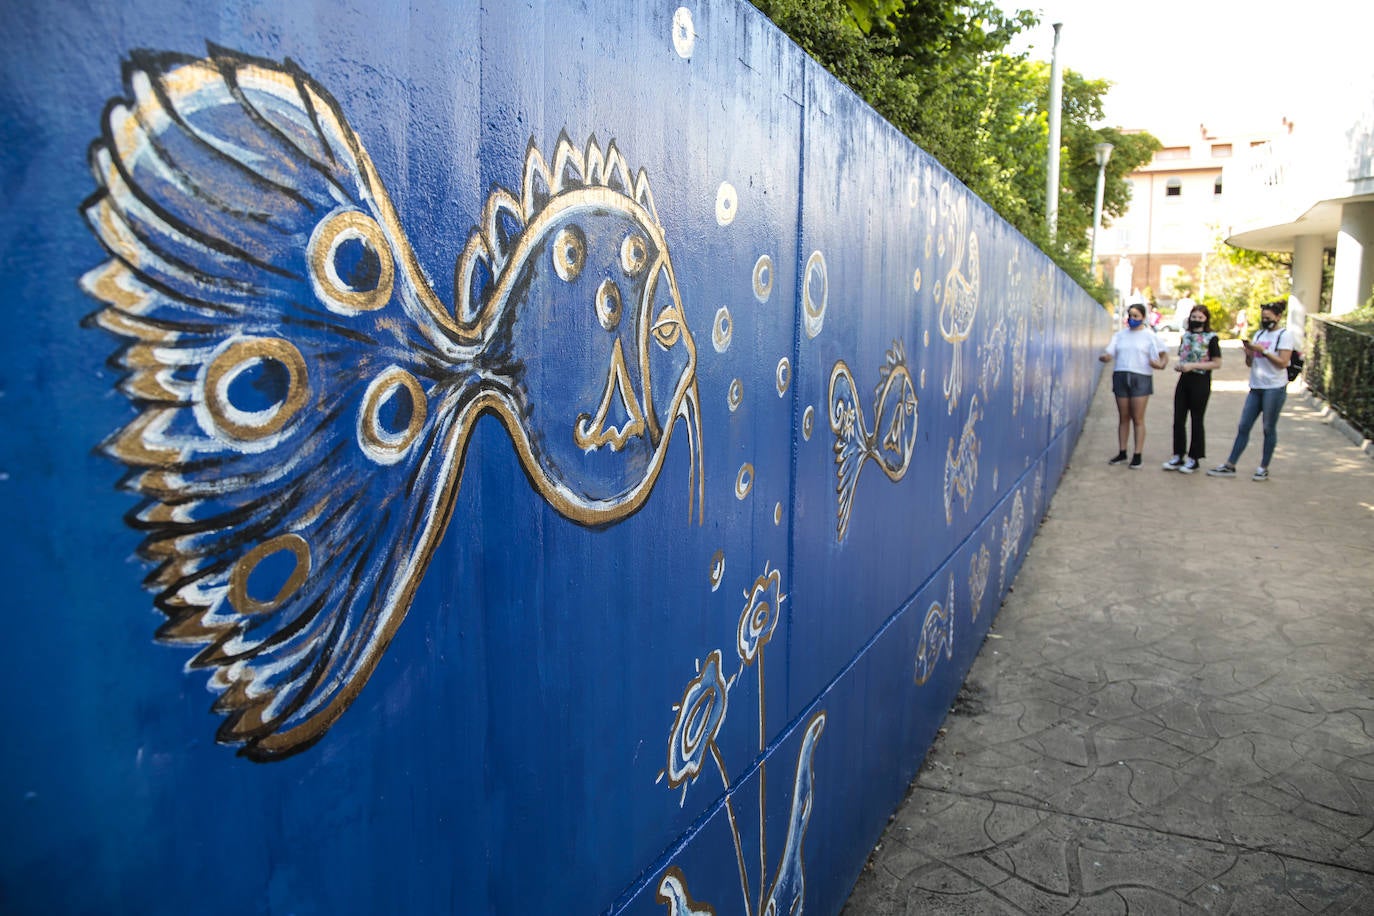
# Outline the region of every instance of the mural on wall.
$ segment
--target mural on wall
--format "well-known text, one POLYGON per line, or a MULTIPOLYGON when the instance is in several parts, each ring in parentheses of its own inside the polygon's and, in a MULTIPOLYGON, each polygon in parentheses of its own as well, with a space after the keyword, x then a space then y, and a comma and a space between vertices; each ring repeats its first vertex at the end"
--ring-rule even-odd
MULTIPOLYGON (((724 656, 720 648, 711 651, 687 685, 679 702, 673 708, 675 714, 667 748, 667 766, 657 775, 660 783, 666 775, 669 788, 682 788, 679 806, 685 805, 687 791, 710 762, 718 773, 725 793, 724 801, 745 913, 752 916, 802 912, 805 898, 805 874, 802 845, 813 806, 815 748, 827 721, 824 709, 813 714, 807 724, 797 756, 785 845, 770 885, 768 878, 767 820, 765 807, 768 771, 764 657, 781 617, 781 607, 787 596, 782 592, 781 573, 765 564, 764 570, 743 593, 745 601, 738 623, 735 650, 740 662, 737 670, 726 678, 722 669, 724 656), (758 853, 746 851, 735 802, 736 792, 717 740, 726 718, 732 692, 741 688, 746 668, 753 668, 757 676, 758 769, 758 853), (757 861, 756 882, 751 882, 749 873, 757 861)), ((716 913, 715 906, 695 901, 689 894, 686 875, 674 864, 664 872, 657 889, 657 899, 668 906, 671 916, 716 913)))
POLYGON ((859 474, 866 461, 874 460, 892 482, 900 481, 908 470, 915 444, 918 400, 907 365, 904 345, 900 340, 894 340, 879 371, 879 382, 874 386, 873 431, 868 431, 853 375, 843 360, 837 361, 832 368, 828 387, 829 421, 833 433, 836 470, 837 517, 836 540, 843 541, 849 526, 859 474))
POLYGON ((960 399, 962 388, 962 346, 969 336, 978 309, 980 289, 980 266, 977 233, 968 230, 968 202, 964 195, 955 193, 947 181, 939 192, 940 209, 944 221, 938 245, 939 254, 944 257, 948 254, 951 264, 941 285, 937 285, 936 298, 940 303, 939 324, 942 337, 953 346, 953 356, 943 389, 949 413, 953 413, 960 399))
POLYGON ((703 466, 695 349, 647 175, 633 172, 614 142, 577 148, 563 135, 548 160, 531 140, 518 192, 495 186, 456 263, 454 307, 441 304, 419 263, 374 164, 333 98, 298 67, 211 47, 205 57, 136 52, 125 67, 126 97, 110 100, 89 159, 99 187, 81 209, 111 258, 85 275, 81 286, 104 305, 89 321, 125 339, 114 360, 137 416, 102 445, 130 470, 120 485, 143 498, 128 523, 145 534, 138 555, 154 567, 144 582, 167 619, 156 635, 165 642, 202 646, 187 668, 210 669, 221 740, 256 761, 285 757, 316 742, 356 698, 398 628, 452 514, 470 434, 480 414, 493 414, 504 425, 532 485, 556 511, 582 526, 611 524, 638 510, 655 487, 679 419, 690 451, 689 514, 702 521, 703 466), (579 358, 550 373, 533 370, 542 331, 524 316, 557 316, 561 334, 576 335, 579 358))
POLYGON ((956 492, 966 512, 969 508, 978 474, 978 455, 980 446, 975 427, 977 422, 982 416, 978 395, 974 394, 971 399, 967 418, 957 445, 951 436, 948 441, 945 471, 944 498, 946 524, 952 524, 954 497, 956 492))
POLYGON ((1019 553, 1025 525, 1025 512, 1022 491, 1018 489, 1014 497, 1012 506, 1008 514, 1003 520, 1001 526, 1002 541, 1000 553, 999 574, 999 592, 1005 592, 1007 583, 1006 574, 1011 562, 1019 553))
POLYGON ((914 681, 918 685, 925 685, 935 670, 942 652, 947 659, 952 658, 954 643, 954 578, 950 575, 947 596, 943 604, 937 601, 932 603, 928 609, 923 624, 916 652, 914 681))
POLYGON ((990 574, 990 553, 986 545, 981 545, 977 553, 971 557, 970 564, 969 585, 971 609, 971 618, 976 621, 981 608, 983 598, 990 574))

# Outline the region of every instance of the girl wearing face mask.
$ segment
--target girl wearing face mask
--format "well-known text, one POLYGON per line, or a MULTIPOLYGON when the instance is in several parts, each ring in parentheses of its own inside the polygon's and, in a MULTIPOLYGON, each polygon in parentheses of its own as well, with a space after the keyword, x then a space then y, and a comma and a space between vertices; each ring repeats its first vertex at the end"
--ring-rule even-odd
POLYGON ((1263 416, 1263 450, 1260 464, 1251 479, 1258 481, 1268 480, 1268 467, 1277 443, 1276 424, 1285 399, 1288 382, 1287 370, 1295 344, 1292 331, 1279 325, 1286 307, 1284 303, 1271 303, 1261 308, 1261 329, 1252 342, 1242 340, 1246 363, 1250 368, 1249 391, 1241 413, 1238 431, 1230 454, 1226 462, 1208 471, 1209 476, 1232 477, 1236 475, 1236 462, 1248 444, 1250 433, 1257 418, 1263 416))
POLYGON ((1119 414, 1118 437, 1119 453, 1108 461, 1114 465, 1126 463, 1128 438, 1134 426, 1134 454, 1130 459, 1129 468, 1141 469, 1145 431, 1144 420, 1149 397, 1153 391, 1152 369, 1164 369, 1168 362, 1167 351, 1153 331, 1146 326, 1144 305, 1134 304, 1128 307, 1127 327, 1117 331, 1099 358, 1103 363, 1116 361, 1111 383, 1119 414))
POLYGON ((1204 414, 1210 397, 1212 371, 1221 368, 1221 351, 1217 335, 1211 331, 1209 311, 1203 306, 1195 305, 1190 311, 1180 342, 1175 372, 1180 373, 1174 396, 1173 455, 1163 466, 1163 470, 1174 470, 1191 474, 1198 469, 1200 460, 1205 456, 1204 414), (1187 435, 1191 413, 1191 447, 1187 435))

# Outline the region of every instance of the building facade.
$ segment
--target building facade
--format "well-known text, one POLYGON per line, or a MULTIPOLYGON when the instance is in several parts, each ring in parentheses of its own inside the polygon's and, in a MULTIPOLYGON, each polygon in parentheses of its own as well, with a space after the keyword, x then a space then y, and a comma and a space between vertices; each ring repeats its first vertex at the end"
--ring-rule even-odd
MULTIPOLYGON (((1097 267, 1123 301, 1141 295, 1167 304, 1180 295, 1175 286, 1189 280, 1195 297, 1206 290, 1205 259, 1224 232, 1232 189, 1227 183, 1227 166, 1237 159, 1248 161, 1252 150, 1263 148, 1280 132, 1220 133, 1201 125, 1192 136, 1160 136, 1163 145, 1150 162, 1128 176, 1133 189, 1130 210, 1099 231, 1097 267)), ((1292 128, 1285 120, 1280 131, 1292 128)))

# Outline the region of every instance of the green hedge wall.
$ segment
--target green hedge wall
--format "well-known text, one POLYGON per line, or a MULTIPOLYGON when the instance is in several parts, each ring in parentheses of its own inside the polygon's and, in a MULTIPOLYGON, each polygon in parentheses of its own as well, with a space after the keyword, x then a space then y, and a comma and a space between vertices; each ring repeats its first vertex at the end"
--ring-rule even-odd
POLYGON ((1364 323, 1348 324, 1323 315, 1309 316, 1307 361, 1304 375, 1308 388, 1320 396, 1368 438, 1374 438, 1374 325, 1364 323))

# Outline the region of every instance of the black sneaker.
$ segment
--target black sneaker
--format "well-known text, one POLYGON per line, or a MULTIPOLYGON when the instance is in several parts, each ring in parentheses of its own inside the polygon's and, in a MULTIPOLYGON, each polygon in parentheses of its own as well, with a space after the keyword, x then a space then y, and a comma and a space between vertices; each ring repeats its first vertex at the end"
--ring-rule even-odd
POLYGON ((1130 459, 1129 468, 1134 470, 1138 470, 1142 468, 1142 458, 1141 454, 1137 453, 1130 459))
POLYGON ((1117 465, 1126 463, 1128 459, 1127 452, 1122 451, 1108 461, 1109 465, 1117 465))
POLYGON ((1236 468, 1229 464, 1223 464, 1210 469, 1206 472, 1208 476, 1219 477, 1236 477, 1236 468))
POLYGON ((1187 474, 1191 474, 1195 472, 1199 469, 1199 464, 1197 460, 1190 457, 1177 469, 1182 473, 1187 474))
POLYGON ((1162 465, 1162 469, 1166 471, 1181 470, 1184 462, 1180 455, 1175 455, 1162 465))
POLYGON ((1270 478, 1266 467, 1259 467, 1254 473, 1251 480, 1258 481, 1265 481, 1270 478))

